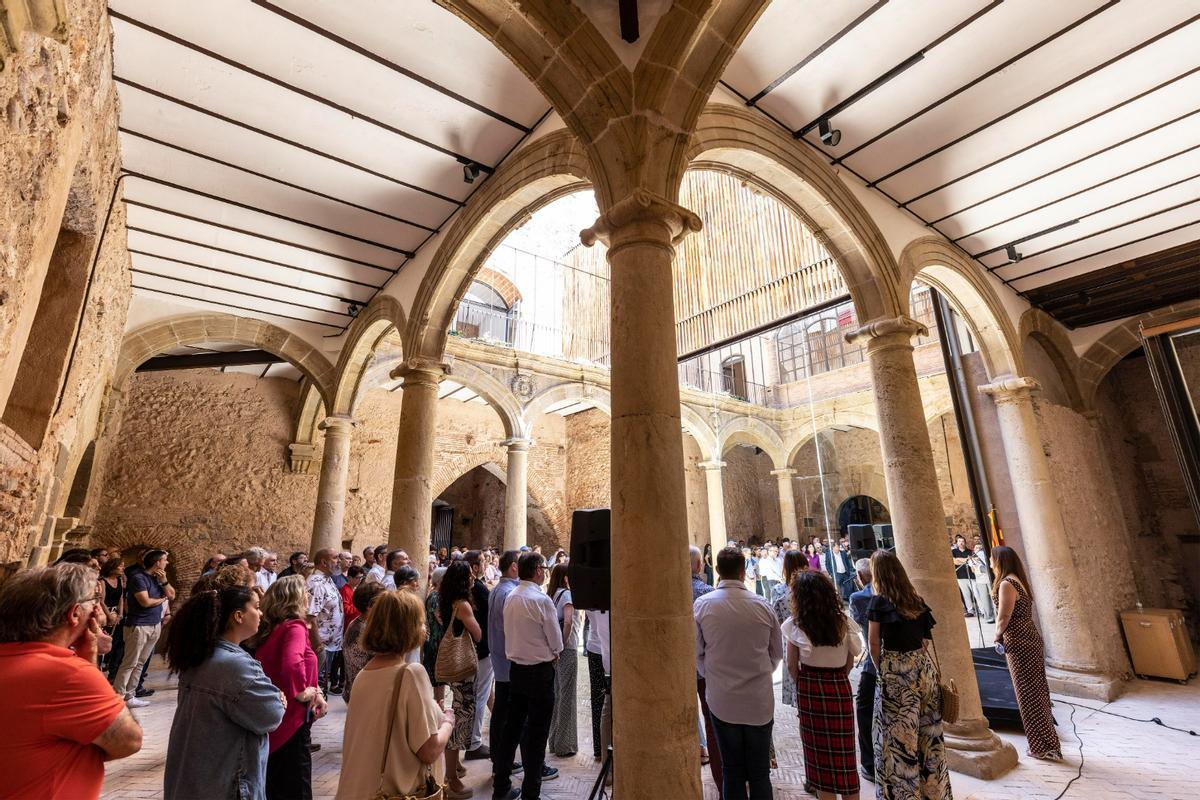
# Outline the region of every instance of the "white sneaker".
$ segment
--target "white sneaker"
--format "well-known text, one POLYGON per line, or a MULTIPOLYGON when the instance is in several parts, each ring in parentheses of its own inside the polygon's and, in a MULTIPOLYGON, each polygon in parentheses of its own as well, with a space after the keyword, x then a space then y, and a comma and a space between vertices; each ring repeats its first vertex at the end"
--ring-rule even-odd
POLYGON ((138 708, 150 706, 150 701, 140 698, 133 697, 126 699, 126 705, 130 708, 138 708))

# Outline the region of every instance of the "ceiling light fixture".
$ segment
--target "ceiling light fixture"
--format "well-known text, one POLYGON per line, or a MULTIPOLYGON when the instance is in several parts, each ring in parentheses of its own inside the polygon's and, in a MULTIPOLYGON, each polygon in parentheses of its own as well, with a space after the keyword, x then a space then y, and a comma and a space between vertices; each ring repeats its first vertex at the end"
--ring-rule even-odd
POLYGON ((353 317, 357 316, 361 308, 360 304, 356 301, 352 300, 347 300, 347 312, 349 316, 353 317))
POLYGON ((818 122, 818 130, 822 144, 831 147, 835 147, 841 142, 842 132, 838 129, 832 129, 828 117, 823 117, 818 122))
POLYGON ((473 184, 476 179, 481 173, 481 169, 480 165, 474 162, 466 162, 463 167, 463 181, 469 184, 473 184))
POLYGON ((1017 251, 1015 244, 1009 244, 1004 248, 1010 264, 1019 262, 1023 257, 1021 253, 1017 251))

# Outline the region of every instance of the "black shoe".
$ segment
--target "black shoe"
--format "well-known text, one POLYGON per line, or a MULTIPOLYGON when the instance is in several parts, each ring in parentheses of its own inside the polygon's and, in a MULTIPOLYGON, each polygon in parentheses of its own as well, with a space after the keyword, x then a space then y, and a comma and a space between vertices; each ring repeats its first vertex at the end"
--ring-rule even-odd
POLYGON ((489 748, 485 745, 481 745, 477 748, 472 750, 468 750, 465 755, 465 760, 468 761, 475 760, 490 759, 491 755, 489 748))
POLYGON ((512 769, 510 774, 514 775, 524 772, 523 762, 514 762, 512 769))
POLYGON ((328 693, 331 695, 341 695, 343 690, 342 686, 331 686, 328 693))
POLYGON ((492 796, 493 800, 519 800, 521 792, 521 788, 517 787, 500 794, 494 793, 492 796))
POLYGON ((865 770, 867 769, 860 768, 860 775, 862 779, 873 784, 877 782, 874 774, 865 770))
POLYGON ((322 746, 320 743, 310 743, 309 748, 309 752, 316 752, 320 750, 322 746))
POLYGON ((559 770, 544 764, 542 770, 542 778, 543 782, 557 779, 559 776, 559 770))
POLYGON ((967 613, 964 613, 964 618, 974 618, 975 614, 969 612, 965 612, 967 613))
POLYGON ((150 689, 140 688, 135 691, 135 697, 139 698, 143 698, 151 696, 155 693, 156 689, 150 689))

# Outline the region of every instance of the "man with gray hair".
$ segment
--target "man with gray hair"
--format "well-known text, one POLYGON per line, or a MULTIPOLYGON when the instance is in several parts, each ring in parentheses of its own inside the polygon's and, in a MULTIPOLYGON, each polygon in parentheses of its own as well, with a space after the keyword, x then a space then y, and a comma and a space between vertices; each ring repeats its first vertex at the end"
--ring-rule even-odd
MULTIPOLYGON (((856 713, 858 728, 861 773, 869 782, 875 783, 874 755, 872 734, 874 697, 877 681, 877 670, 870 657, 869 647, 867 647, 856 698, 856 713)), ((869 558, 859 558, 854 565, 858 581, 864 588, 850 595, 849 603, 851 616, 864 633, 869 629, 867 609, 873 596, 871 567, 869 558)))
POLYGON ((142 729, 119 695, 115 695, 95 663, 104 610, 96 595, 96 572, 82 564, 64 564, 54 567, 26 570, 13 575, 0 589, 0 680, 5 686, 21 688, 10 692, 0 710, 0 725, 6 733, 0 740, 0 763, 6 764, 4 796, 97 798, 102 788, 105 761, 127 757, 142 749, 142 729))
POLYGON ((245 556, 249 568, 255 576, 257 586, 264 592, 269 588, 276 578, 274 572, 266 568, 266 563, 271 554, 262 547, 251 547, 245 551, 245 556))

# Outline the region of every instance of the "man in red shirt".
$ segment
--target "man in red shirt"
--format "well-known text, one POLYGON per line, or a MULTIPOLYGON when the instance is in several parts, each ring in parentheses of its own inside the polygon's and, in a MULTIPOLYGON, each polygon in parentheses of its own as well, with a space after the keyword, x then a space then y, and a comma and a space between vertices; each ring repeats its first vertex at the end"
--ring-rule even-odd
POLYGON ((0 587, 0 685, 17 687, 0 706, 0 773, 4 780, 3 796, 20 800, 87 800, 99 797, 104 777, 104 761, 127 757, 142 748, 142 728, 96 667, 96 647, 104 611, 95 595, 96 573, 85 565, 63 564, 19 572, 0 587))

